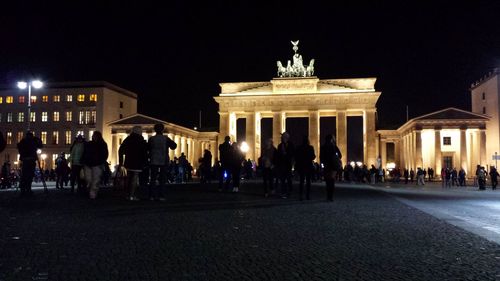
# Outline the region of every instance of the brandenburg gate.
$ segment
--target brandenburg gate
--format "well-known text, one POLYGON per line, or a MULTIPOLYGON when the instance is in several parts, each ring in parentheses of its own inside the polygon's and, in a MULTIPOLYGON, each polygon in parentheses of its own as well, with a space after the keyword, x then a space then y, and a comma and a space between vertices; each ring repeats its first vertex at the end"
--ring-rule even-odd
POLYGON ((275 147, 280 143, 280 134, 286 131, 286 118, 308 117, 308 136, 311 144, 314 148, 317 156, 319 156, 320 138, 320 117, 336 117, 336 130, 337 144, 343 156, 344 165, 349 158, 347 154, 347 116, 363 116, 363 136, 364 162, 368 165, 376 163, 377 151, 376 143, 377 135, 375 125, 376 103, 381 93, 376 91, 374 87, 377 78, 335 79, 320 79, 314 76, 313 59, 307 68, 302 65, 302 58, 297 52, 297 42, 293 42, 295 54, 293 58, 293 66, 289 60, 286 68, 278 61, 278 77, 268 82, 252 82, 220 83, 221 91, 219 95, 214 98, 219 105, 220 124, 219 131, 219 144, 224 141, 224 136, 230 136, 232 141, 238 141, 236 137, 237 127, 237 119, 246 118, 246 141, 249 147, 246 157, 256 161, 261 155, 261 118, 272 118, 272 134, 275 147))

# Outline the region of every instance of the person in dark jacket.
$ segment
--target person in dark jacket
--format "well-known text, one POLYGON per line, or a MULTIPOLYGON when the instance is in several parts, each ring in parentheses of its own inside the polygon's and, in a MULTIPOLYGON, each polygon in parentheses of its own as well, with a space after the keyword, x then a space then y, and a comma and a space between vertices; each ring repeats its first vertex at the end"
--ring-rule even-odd
POLYGON ((266 197, 268 197, 268 192, 270 187, 272 193, 274 193, 274 189, 273 172, 275 161, 275 157, 277 149, 274 147, 272 137, 266 141, 266 143, 262 151, 261 159, 259 164, 261 167, 263 175, 264 195, 266 197))
POLYGON ((306 199, 309 201, 310 197, 311 177, 314 171, 313 161, 316 157, 314 150, 314 147, 310 145, 309 140, 307 136, 305 136, 301 145, 296 148, 295 155, 295 170, 299 173, 300 179, 299 198, 303 201, 303 193, 304 181, 306 181, 306 199))
POLYGON ((336 141, 333 135, 330 134, 325 137, 325 141, 324 145, 320 149, 320 160, 324 167, 324 178, 326 183, 327 191, 327 201, 333 201, 333 196, 335 185, 335 177, 337 172, 341 169, 342 165, 341 161, 342 155, 335 143, 336 141))
POLYGON ((233 142, 231 146, 231 152, 230 169, 233 182, 233 187, 232 191, 235 192, 239 192, 240 179, 242 166, 243 161, 245 161, 245 156, 242 152, 237 142, 233 142))
POLYGON ((95 199, 97 195, 98 191, 98 184, 101 180, 102 175, 105 167, 108 156, 108 150, 106 142, 103 140, 102 135, 100 131, 95 131, 92 136, 92 140, 86 143, 84 147, 83 161, 85 174, 85 178, 89 188, 89 195, 90 199, 95 199))
POLYGON ((21 176, 20 183, 21 195, 22 197, 31 196, 33 193, 31 189, 31 186, 35 172, 36 162, 38 159, 37 150, 43 147, 42 143, 40 139, 34 136, 32 132, 28 131, 25 136, 17 145, 18 150, 20 155, 20 160, 22 161, 21 168, 21 176))
POLYGON ((128 181, 127 183, 129 192, 128 200, 135 201, 139 200, 136 196, 136 192, 138 185, 139 175, 143 170, 147 163, 147 144, 142 135, 142 128, 139 126, 134 126, 130 134, 121 144, 118 152, 119 156, 119 167, 123 165, 126 168, 128 181))
POLYGON ((289 197, 292 189, 292 169, 294 158, 294 148, 293 144, 289 141, 290 135, 286 132, 284 132, 281 137, 281 142, 278 146, 276 156, 276 164, 279 178, 281 183, 282 193, 282 198, 287 199, 285 198, 289 197))
POLYGON ((219 191, 223 191, 222 190, 224 183, 224 179, 225 181, 225 189, 228 191, 231 178, 230 169, 231 165, 232 151, 231 145, 230 138, 229 136, 226 136, 223 143, 219 145, 219 149, 220 163, 221 165, 219 171, 219 191))
POLYGON ((61 152, 57 159, 55 160, 56 168, 55 170, 56 174, 56 188, 62 189, 63 188, 63 184, 66 177, 69 172, 69 168, 67 159, 65 157, 65 153, 61 152))
POLYGON ((211 181, 211 175, 210 170, 211 172, 212 155, 210 151, 206 149, 205 148, 203 156, 201 160, 199 170, 200 168, 200 183, 210 183, 211 181))

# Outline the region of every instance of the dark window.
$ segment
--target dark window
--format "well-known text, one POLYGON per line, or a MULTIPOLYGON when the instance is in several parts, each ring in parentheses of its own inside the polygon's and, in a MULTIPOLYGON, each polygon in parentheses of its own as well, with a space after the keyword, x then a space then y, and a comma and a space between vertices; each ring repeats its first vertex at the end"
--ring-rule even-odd
POLYGON ((122 119, 123 117, 123 115, 121 114, 119 114, 119 119, 122 119))
POLYGON ((484 114, 486 114, 486 108, 484 106, 482 112, 484 114))
POLYGON ((443 145, 451 145, 451 137, 443 137, 443 145))
POLYGON ((485 100, 485 93, 483 91, 482 95, 482 99, 485 100))
POLYGON ((123 108, 123 103, 124 102, 120 101, 120 108, 123 108))

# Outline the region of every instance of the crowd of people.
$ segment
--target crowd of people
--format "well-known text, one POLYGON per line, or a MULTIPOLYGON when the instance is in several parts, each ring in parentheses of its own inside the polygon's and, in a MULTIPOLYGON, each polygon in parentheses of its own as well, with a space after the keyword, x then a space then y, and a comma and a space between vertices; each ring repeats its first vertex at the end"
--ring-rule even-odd
MULTIPOLYGON (((139 186, 148 186, 148 199, 165 201, 164 186, 169 183, 185 183, 191 180, 194 170, 184 153, 173 159, 169 159, 169 150, 176 150, 177 144, 164 134, 164 124, 155 124, 154 129, 156 134, 146 141, 142 135, 142 127, 135 126, 121 144, 118 153, 118 163, 113 177, 109 166, 107 145, 99 131, 94 132, 90 141, 86 141, 83 136, 78 135, 70 147, 69 159, 63 151, 55 161, 55 169, 42 171, 37 163, 38 159, 37 151, 43 147, 41 140, 28 131, 25 136, 17 145, 22 163, 20 173, 10 167, 10 162, 6 161, 1 170, 2 188, 10 187, 18 179, 22 197, 33 195, 31 184, 34 179, 54 180, 58 189, 70 185, 71 191, 86 195, 93 200, 98 196, 100 186, 108 184, 110 178, 121 178, 129 200, 135 201, 139 200, 137 193, 139 186)), ((285 199, 292 195, 294 177, 299 181, 298 196, 300 200, 311 198, 311 182, 323 179, 326 184, 326 199, 332 200, 336 181, 355 182, 375 184, 386 180, 386 171, 382 168, 380 157, 377 161, 377 167, 372 164, 370 168, 363 164, 342 166, 342 155, 335 143, 335 136, 327 135, 321 148, 319 158, 306 136, 297 147, 292 143, 288 131, 281 134, 281 142, 275 147, 272 139, 268 139, 263 146, 260 157, 256 163, 246 158, 237 142, 231 142, 230 136, 226 136, 223 143, 219 145, 219 159, 214 159, 210 151, 205 149, 203 155, 199 160, 197 174, 201 184, 208 184, 217 179, 219 191, 239 192, 241 179, 251 179, 256 173, 262 177, 262 190, 265 197, 278 195, 285 199)), ((412 169, 400 169, 396 167, 387 173, 391 181, 398 182, 402 180, 407 184, 416 181, 417 185, 425 185, 425 180, 434 181, 435 174, 433 168, 423 169, 419 167, 416 172, 412 169)), ((466 186, 466 174, 464 169, 442 168, 441 173, 442 187, 466 186)), ((494 166, 490 167, 489 174, 483 166, 477 165, 473 184, 483 191, 489 176, 493 191, 496 189, 499 174, 494 166)), ((0 146, 6 147, 2 136, 0 146)))

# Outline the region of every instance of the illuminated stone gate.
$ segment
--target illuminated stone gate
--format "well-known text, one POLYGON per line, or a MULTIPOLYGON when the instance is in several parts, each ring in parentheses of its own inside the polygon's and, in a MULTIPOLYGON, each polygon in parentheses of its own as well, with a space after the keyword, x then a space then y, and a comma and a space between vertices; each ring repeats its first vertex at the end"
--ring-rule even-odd
POLYGON ((320 79, 316 77, 286 77, 282 78, 275 78, 269 82, 220 83, 221 93, 214 98, 219 105, 220 124, 219 144, 223 141, 225 135, 230 136, 232 141, 236 141, 237 118, 246 118, 246 140, 250 149, 246 157, 255 160, 260 157, 261 149, 261 118, 273 118, 273 140, 276 146, 280 141, 280 134, 286 130, 286 117, 307 117, 309 126, 309 138, 316 151, 316 155, 319 155, 320 138, 320 117, 336 117, 336 128, 337 144, 343 155, 344 164, 350 158, 347 154, 347 116, 363 116, 363 132, 364 162, 368 164, 375 163, 377 152, 375 121, 376 103, 381 93, 376 91, 374 87, 377 78, 341 79, 320 79))

